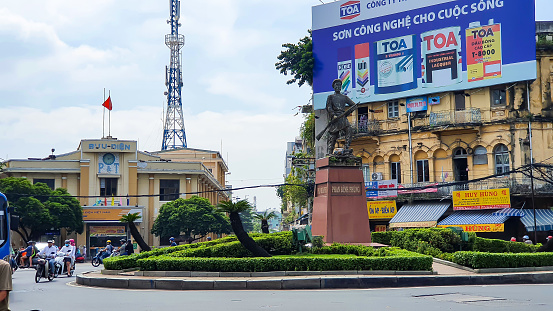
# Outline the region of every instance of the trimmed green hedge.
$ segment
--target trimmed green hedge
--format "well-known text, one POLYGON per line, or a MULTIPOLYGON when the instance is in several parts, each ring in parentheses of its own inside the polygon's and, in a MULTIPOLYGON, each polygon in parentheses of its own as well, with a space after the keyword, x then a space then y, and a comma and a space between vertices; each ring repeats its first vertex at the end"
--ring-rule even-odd
MULTIPOLYGON (((151 257, 176 253, 180 256, 190 257, 194 256, 203 257, 249 257, 253 255, 243 247, 234 235, 212 241, 181 245, 173 247, 166 247, 128 256, 123 256, 111 257, 104 259, 104 268, 108 270, 118 270, 138 267, 137 260, 151 257)), ((275 255, 290 254, 295 251, 292 241, 292 232, 289 231, 266 234, 257 233, 249 234, 260 246, 264 248, 271 254, 275 255)))
POLYGON ((452 257, 452 261, 458 264, 476 269, 489 268, 507 268, 528 267, 553 266, 553 253, 498 253, 476 252, 462 251, 464 252, 456 252, 452 257))
POLYGON ((208 258, 186 257, 175 257, 164 255, 138 260, 139 268, 144 271, 195 271, 248 272, 285 271, 317 271, 340 270, 406 270, 431 271, 432 267, 432 257, 418 254, 401 250, 398 250, 396 256, 382 257, 364 257, 342 258, 308 257, 277 257, 265 258, 261 257, 241 258, 208 258))
POLYGON ((476 237, 473 245, 472 250, 476 252, 504 253, 534 253, 542 244, 532 245, 521 242, 515 242, 507 241, 496 239, 488 239, 476 237))

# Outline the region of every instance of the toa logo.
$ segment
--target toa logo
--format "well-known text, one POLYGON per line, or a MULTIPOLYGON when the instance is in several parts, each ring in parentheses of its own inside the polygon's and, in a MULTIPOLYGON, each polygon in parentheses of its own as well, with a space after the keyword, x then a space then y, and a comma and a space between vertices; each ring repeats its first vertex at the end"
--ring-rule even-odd
POLYGON ((341 7, 340 8, 340 19, 352 19, 360 15, 360 10, 361 6, 360 5, 360 1, 349 1, 339 6, 341 7))

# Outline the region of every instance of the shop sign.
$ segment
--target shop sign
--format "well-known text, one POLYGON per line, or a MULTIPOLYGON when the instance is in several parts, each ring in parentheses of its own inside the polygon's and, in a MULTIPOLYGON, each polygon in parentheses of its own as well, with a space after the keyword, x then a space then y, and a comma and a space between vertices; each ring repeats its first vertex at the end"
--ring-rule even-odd
POLYGON ((394 223, 390 223, 389 227, 392 228, 427 228, 434 227, 437 225, 437 221, 426 221, 422 222, 410 222, 394 223))
POLYGON ((90 226, 89 233, 91 238, 92 237, 98 237, 117 236, 126 236, 125 227, 126 226, 90 226))
POLYGON ((408 98, 406 104, 406 111, 409 112, 426 111, 427 109, 427 98, 426 96, 422 96, 420 97, 412 98, 408 98))
POLYGON ((453 191, 453 210, 470 210, 491 209, 510 208, 510 195, 509 188, 502 188, 500 189, 477 190, 457 191, 453 191))
POLYGON ((504 224, 502 223, 500 224, 482 224, 460 225, 439 225, 438 227, 444 228, 451 227, 460 227, 466 232, 504 232, 504 224))
MULTIPOLYGON (((124 209, 106 208, 83 208, 83 221, 87 222, 88 221, 119 221, 120 218, 130 213, 139 213, 139 216, 142 216, 142 209, 132 209, 128 208, 124 209)), ((135 222, 142 222, 141 218, 135 222)))
POLYGON ((396 201, 368 201, 367 204, 369 219, 390 219, 394 217, 397 212, 396 201))
POLYGON ((375 232, 385 232, 387 228, 386 229, 386 225, 376 225, 375 228, 375 232))
POLYGON ((392 197, 397 197, 398 193, 397 189, 397 180, 381 180, 377 181, 365 182, 366 192, 366 197, 370 199, 376 199, 392 197), (394 190, 383 190, 385 189, 396 189, 394 190))

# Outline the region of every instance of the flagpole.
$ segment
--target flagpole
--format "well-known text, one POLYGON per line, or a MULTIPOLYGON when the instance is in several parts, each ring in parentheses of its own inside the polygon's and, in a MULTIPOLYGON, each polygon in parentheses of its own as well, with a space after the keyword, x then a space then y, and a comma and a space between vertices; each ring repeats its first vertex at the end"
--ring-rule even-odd
MULTIPOLYGON (((108 136, 111 137, 111 108, 108 113, 108 136)), ((110 89, 108 92, 108 98, 110 98, 110 89)))
MULTIPOLYGON (((106 137, 105 136, 105 107, 102 108, 104 108, 103 111, 103 116, 102 133, 102 138, 106 137)), ((103 102, 105 102, 105 89, 104 87, 103 98, 103 102)))

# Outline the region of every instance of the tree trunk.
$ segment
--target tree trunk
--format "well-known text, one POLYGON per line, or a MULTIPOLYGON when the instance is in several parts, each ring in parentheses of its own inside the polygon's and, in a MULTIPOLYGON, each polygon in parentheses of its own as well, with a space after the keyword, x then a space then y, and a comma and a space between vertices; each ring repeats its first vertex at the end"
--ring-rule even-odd
POLYGON ((241 244, 255 256, 253 257, 272 257, 268 252, 257 244, 245 231, 242 224, 239 214, 236 212, 232 212, 229 216, 231 221, 231 225, 233 230, 241 244))
POLYGON ((140 247, 142 251, 150 251, 151 249, 145 241, 141 235, 133 222, 128 222, 129 228, 130 231, 133 238, 137 243, 140 247))
POLYGON ((262 233, 267 234, 269 233, 269 229, 268 220, 264 219, 262 219, 261 227, 262 231, 262 233))

